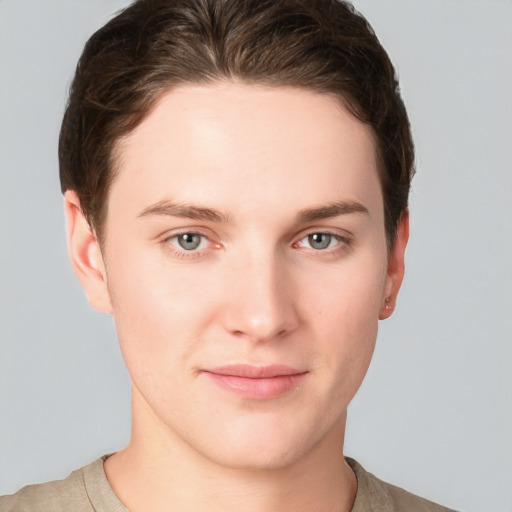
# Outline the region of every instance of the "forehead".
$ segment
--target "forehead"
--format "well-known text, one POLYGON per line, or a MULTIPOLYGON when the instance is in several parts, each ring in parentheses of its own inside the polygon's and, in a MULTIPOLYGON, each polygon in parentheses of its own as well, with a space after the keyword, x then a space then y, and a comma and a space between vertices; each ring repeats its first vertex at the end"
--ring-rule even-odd
POLYGON ((374 140, 372 129, 347 112, 338 99, 300 88, 268 87, 228 83, 204 86, 182 86, 164 94, 141 124, 119 144, 116 152, 119 158, 118 173, 112 187, 110 202, 122 199, 136 208, 143 209, 152 203, 166 199, 210 205, 224 209, 226 205, 271 209, 285 206, 284 199, 295 203, 298 209, 317 203, 333 202, 343 198, 374 203, 379 210, 382 204, 374 140))

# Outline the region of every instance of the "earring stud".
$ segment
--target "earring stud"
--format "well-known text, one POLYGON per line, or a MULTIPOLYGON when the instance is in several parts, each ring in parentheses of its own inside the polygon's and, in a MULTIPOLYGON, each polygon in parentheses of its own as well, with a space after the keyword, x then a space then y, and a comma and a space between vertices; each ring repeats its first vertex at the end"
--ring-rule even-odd
MULTIPOLYGON (((391 310, 394 308, 391 305, 387 304, 385 306, 386 311, 387 310, 391 310)), ((388 296, 385 300, 386 303, 389 303, 391 299, 388 296)))

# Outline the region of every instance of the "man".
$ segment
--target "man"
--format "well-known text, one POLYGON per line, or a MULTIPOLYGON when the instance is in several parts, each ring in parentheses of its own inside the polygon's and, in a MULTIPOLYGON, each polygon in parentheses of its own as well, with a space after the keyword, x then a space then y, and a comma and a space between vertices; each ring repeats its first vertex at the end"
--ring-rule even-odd
POLYGON ((61 181, 65 199, 70 260, 93 308, 114 315, 122 352, 132 381, 133 430, 129 446, 74 473, 64 481, 29 487, 0 501, 1 510, 337 510, 447 510, 375 479, 353 460, 343 458, 346 409, 364 377, 375 343, 378 320, 391 316, 402 280, 404 253, 408 236, 407 196, 413 169, 413 149, 407 119, 390 61, 366 22, 347 3, 332 1, 136 1, 91 38, 80 61, 62 126, 60 148, 61 181))

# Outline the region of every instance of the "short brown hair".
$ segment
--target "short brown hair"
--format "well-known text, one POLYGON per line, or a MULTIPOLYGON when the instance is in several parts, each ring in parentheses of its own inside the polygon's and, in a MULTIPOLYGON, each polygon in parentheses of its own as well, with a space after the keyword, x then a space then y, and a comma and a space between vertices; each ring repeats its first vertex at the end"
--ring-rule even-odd
POLYGON ((206 84, 225 79, 276 86, 293 86, 336 95, 359 120, 371 126, 376 138, 385 212, 385 224, 388 246, 392 245, 399 220, 407 206, 410 183, 414 170, 414 150, 407 114, 399 92, 394 68, 368 22, 348 2, 340 0, 138 0, 117 15, 88 40, 78 64, 61 129, 59 148, 61 191, 76 190, 84 215, 101 240, 107 209, 108 190, 115 173, 114 148, 119 139, 132 131, 144 118, 161 95, 176 86, 189 83, 206 84))

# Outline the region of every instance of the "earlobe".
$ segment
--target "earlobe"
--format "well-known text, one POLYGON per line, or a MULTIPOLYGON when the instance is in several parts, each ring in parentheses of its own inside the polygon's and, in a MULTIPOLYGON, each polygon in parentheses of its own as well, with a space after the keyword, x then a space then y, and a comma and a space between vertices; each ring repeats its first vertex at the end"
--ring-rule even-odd
POLYGON ((111 301, 107 285, 107 277, 103 258, 99 242, 82 212, 79 200, 74 191, 67 191, 64 197, 68 251, 72 267, 81 284, 92 307, 101 312, 112 313, 111 301))
POLYGON ((404 265, 405 251, 409 236, 409 214, 406 210, 402 215, 398 225, 394 244, 389 254, 387 272, 385 284, 383 292, 381 312, 378 318, 382 320, 390 317, 395 309, 396 299, 404 277, 404 265))

